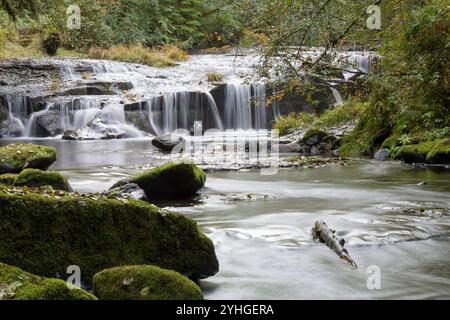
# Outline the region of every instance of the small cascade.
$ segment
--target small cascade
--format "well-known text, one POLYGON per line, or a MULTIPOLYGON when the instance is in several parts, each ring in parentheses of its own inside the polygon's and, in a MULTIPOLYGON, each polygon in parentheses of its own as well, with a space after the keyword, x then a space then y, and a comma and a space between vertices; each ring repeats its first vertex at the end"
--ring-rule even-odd
POLYGON ((5 95, 3 98, 8 110, 8 117, 7 136, 22 136, 25 132, 25 124, 27 115, 32 106, 29 107, 28 98, 24 96, 17 96, 5 95))
POLYGON ((111 73, 123 73, 130 72, 134 71, 134 67, 128 64, 119 62, 103 60, 97 60, 99 61, 94 61, 90 62, 90 64, 92 68, 94 74, 111 73))
POLYGON ((74 67, 72 64, 68 63, 62 63, 60 69, 61 75, 63 79, 63 80, 70 81, 77 81, 82 79, 82 76, 78 73, 76 72, 74 67))
POLYGON ((225 90, 225 123, 226 129, 248 130, 253 129, 266 129, 267 127, 266 95, 266 89, 265 85, 251 85, 231 84, 227 84, 225 90))
POLYGON ((343 105, 344 103, 342 96, 339 91, 335 88, 331 86, 330 87, 330 88, 334 97, 336 101, 336 103, 334 105, 335 107, 343 105))

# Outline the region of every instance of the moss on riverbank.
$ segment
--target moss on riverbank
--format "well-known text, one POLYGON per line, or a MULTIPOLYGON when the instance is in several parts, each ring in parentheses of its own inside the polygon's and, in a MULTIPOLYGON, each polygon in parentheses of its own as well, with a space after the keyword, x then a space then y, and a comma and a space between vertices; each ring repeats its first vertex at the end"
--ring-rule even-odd
POLYGON ((0 174, 7 173, 18 173, 27 168, 33 168, 43 170, 48 169, 56 160, 56 150, 51 147, 34 145, 32 144, 11 144, 0 148, 0 174))
POLYGON ((72 191, 72 189, 68 182, 67 178, 61 174, 56 172, 47 172, 37 169, 26 169, 19 174, 18 174, 13 183, 14 186, 40 187, 45 186, 50 186, 56 190, 68 191, 72 191))

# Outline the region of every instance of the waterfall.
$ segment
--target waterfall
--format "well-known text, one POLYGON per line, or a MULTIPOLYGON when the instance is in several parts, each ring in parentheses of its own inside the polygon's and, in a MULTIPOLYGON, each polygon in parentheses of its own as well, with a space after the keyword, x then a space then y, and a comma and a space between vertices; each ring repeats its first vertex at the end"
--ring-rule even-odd
POLYGON ((28 112, 28 98, 24 96, 16 96, 6 95, 3 97, 8 110, 8 119, 7 136, 23 136, 25 129, 25 123, 28 112))
POLYGON ((209 107, 213 114, 214 120, 217 126, 217 128, 215 129, 224 130, 224 126, 221 118, 218 109, 217 105, 211 93, 209 92, 204 92, 204 93, 207 98, 209 107))
POLYGON ((266 97, 266 89, 265 85, 251 85, 227 84, 225 90, 225 125, 227 129, 247 130, 252 129, 267 129, 267 116, 265 99, 266 97))
POLYGON ((334 105, 335 107, 343 105, 344 103, 343 99, 339 91, 335 88, 330 86, 330 88, 336 101, 336 103, 334 105))
POLYGON ((75 71, 75 69, 72 64, 66 63, 62 63, 60 69, 61 74, 63 79, 67 81, 77 81, 82 79, 81 75, 75 71))

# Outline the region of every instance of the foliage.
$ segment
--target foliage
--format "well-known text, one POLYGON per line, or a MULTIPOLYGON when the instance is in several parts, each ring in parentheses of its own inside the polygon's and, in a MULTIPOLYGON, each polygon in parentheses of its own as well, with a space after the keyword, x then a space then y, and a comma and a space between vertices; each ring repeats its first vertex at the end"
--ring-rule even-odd
POLYGON ((288 115, 279 117, 273 127, 273 129, 279 130, 280 136, 286 135, 293 132, 297 129, 299 129, 305 125, 310 125, 315 119, 315 115, 306 113, 291 113, 288 115))
POLYGON ((221 73, 217 72, 210 72, 208 73, 207 74, 207 78, 208 82, 221 82, 223 81, 224 77, 221 73))

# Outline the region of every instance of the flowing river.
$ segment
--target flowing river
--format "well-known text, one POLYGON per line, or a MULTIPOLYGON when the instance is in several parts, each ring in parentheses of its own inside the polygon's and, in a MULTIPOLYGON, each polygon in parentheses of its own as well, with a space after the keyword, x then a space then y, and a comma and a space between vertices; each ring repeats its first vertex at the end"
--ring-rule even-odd
MULTIPOLYGON (((379 299, 441 299, 450 297, 450 170, 414 168, 395 162, 381 162, 362 160, 348 166, 311 169, 280 169, 276 175, 264 176, 257 172, 237 172, 229 171, 209 173, 205 188, 197 198, 188 203, 171 203, 169 209, 178 211, 190 216, 197 221, 205 233, 214 240, 221 270, 216 276, 200 281, 207 299, 379 299), (311 230, 316 220, 323 220, 346 240, 346 247, 359 268, 353 268, 341 260, 323 244, 315 244, 311 237, 311 230), (369 290, 367 283, 375 270, 380 270, 380 289, 369 290)), ((101 191, 110 187, 114 182, 142 171, 144 166, 161 164, 169 159, 153 147, 149 138, 106 141, 62 141, 58 139, 0 139, 0 146, 13 142, 23 141, 54 146, 58 151, 59 159, 51 169, 64 173, 76 191, 101 191)))

